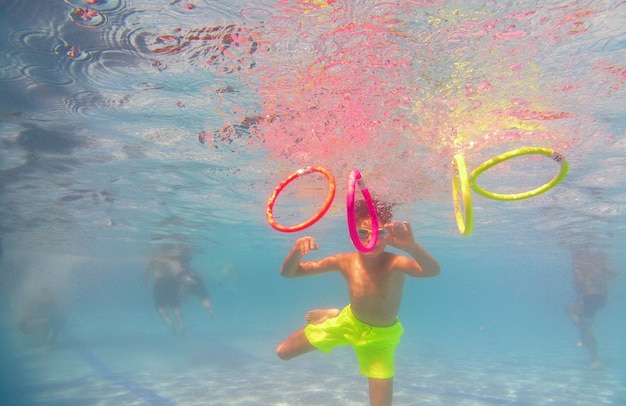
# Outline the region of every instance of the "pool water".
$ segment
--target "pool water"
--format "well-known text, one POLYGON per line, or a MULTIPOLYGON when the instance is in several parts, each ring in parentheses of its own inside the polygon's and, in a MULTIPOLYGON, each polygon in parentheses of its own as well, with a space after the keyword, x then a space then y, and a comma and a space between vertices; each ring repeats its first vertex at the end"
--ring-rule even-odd
MULTIPOLYGON (((348 298, 344 280, 334 273, 299 279, 282 279, 278 270, 296 238, 314 235, 320 247, 309 259, 354 249, 345 220, 349 170, 358 168, 369 192, 395 204, 395 219, 411 222, 416 240, 442 264, 437 278, 407 278, 399 317, 406 331, 396 352, 395 405, 626 405, 626 295, 624 243, 626 239, 626 64, 625 2, 604 0, 478 2, 438 0, 394 2, 326 0, 272 1, 154 0, 0 0, 0 301, 0 391, 5 405, 367 405, 367 384, 350 349, 340 348, 327 355, 317 352, 286 362, 277 359, 275 346, 302 325, 308 309, 345 306, 348 298), (454 206, 452 158, 462 155, 469 173, 490 159, 528 146, 552 150, 567 161, 568 175, 550 190, 524 200, 498 201, 466 189, 471 205, 454 206), (143 284, 142 275, 150 256, 172 245, 186 250, 191 266, 207 284, 214 310, 211 317, 193 296, 182 304, 186 332, 172 335, 154 309, 151 287, 143 284), (283 234, 269 226, 265 215, 269 196, 288 175, 309 165, 325 168, 335 176, 336 193, 328 212, 309 229, 283 234), (590 357, 564 307, 575 299, 572 258, 579 254, 596 256, 619 275, 606 283, 607 302, 597 313, 593 326, 602 365, 589 369, 590 357), (52 349, 19 327, 29 303, 42 297, 43 288, 55 296, 67 320, 52 349), (473 218, 471 233, 460 234, 455 210, 473 218)), ((541 154, 530 154, 507 160, 483 172, 476 183, 493 193, 514 194, 540 187, 558 174, 562 164, 541 154)), ((328 178, 315 173, 300 176, 277 197, 273 212, 279 224, 298 225, 319 211, 327 196, 328 178)))

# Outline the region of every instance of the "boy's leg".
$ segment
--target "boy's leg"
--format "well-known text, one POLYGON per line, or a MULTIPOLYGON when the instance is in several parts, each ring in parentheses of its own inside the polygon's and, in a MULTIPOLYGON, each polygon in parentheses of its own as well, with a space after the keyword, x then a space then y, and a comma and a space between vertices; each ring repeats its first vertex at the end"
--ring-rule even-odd
POLYGON ((392 406, 393 390, 393 378, 383 379, 373 378, 369 378, 369 388, 370 406, 392 406))
POLYGON ((288 360, 312 351, 316 349, 308 340, 304 332, 304 327, 294 333, 277 346, 276 350, 277 356, 283 360, 288 360))

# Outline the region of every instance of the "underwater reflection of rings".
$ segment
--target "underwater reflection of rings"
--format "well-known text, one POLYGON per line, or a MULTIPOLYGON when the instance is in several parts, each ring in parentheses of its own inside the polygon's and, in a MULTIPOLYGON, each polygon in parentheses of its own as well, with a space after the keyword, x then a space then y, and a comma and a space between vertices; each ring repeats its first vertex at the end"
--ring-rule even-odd
POLYGON ((182 56, 185 63, 227 74, 254 68, 255 62, 252 56, 259 49, 259 45, 253 33, 250 29, 231 24, 191 29, 174 28, 167 32, 157 33, 146 31, 137 32, 130 37, 137 49, 142 52, 164 56, 170 56, 177 55, 182 56))
POLYGON ((248 145, 257 144, 263 144, 265 140, 259 126, 263 123, 271 123, 276 117, 273 115, 257 115, 245 117, 234 124, 228 124, 218 130, 207 132, 203 131, 198 134, 198 140, 200 143, 216 149, 226 149, 235 152, 245 149, 248 145))
POLYGON ((107 23, 107 18, 106 14, 100 12, 94 9, 85 7, 78 7, 69 11, 68 16, 68 20, 79 26, 87 28, 94 28, 99 27, 107 23))

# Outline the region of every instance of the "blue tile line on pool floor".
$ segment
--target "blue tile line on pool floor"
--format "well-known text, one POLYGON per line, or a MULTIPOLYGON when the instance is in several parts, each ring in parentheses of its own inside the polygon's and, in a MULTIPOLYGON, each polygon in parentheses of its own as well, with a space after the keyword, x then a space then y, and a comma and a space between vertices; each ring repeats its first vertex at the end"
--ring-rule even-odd
POLYGON ((127 379, 121 375, 111 370, 92 352, 79 340, 66 333, 65 336, 67 341, 86 363, 101 377, 109 380, 129 390, 129 391, 153 405, 160 406, 175 406, 175 402, 161 396, 157 392, 141 386, 127 379))
POLYGON ((508 399, 474 394, 463 392, 451 392, 424 387, 411 385, 395 385, 396 387, 406 389, 438 395, 442 397, 462 398, 475 400, 490 404, 522 406, 530 406, 531 404, 524 402, 508 399))

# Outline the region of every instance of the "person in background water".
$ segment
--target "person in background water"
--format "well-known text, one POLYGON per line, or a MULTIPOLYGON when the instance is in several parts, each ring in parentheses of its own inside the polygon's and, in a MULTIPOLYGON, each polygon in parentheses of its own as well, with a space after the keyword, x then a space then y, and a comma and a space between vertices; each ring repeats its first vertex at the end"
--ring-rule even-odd
POLYGON ((617 276, 617 271, 606 263, 606 254, 585 250, 577 251, 572 254, 572 266, 573 286, 577 293, 576 299, 565 306, 567 312, 580 334, 580 340, 577 346, 585 346, 591 357, 590 368, 596 368, 601 365, 596 342, 592 329, 593 322, 597 311, 605 305, 607 298, 607 281, 617 276))
POLYGON ((210 317, 213 316, 212 304, 209 298, 208 290, 203 280, 199 274, 191 270, 188 261, 185 262, 187 270, 181 274, 180 285, 180 292, 181 300, 186 299, 190 294, 198 298, 210 317))
POLYGON ((37 295, 25 306, 24 313, 21 318, 19 324, 20 331, 25 334, 36 336, 41 343, 46 348, 54 348, 57 343, 57 336, 62 329, 66 322, 66 317, 64 312, 56 295, 47 287, 43 287, 39 291, 37 295))
MULTIPOLYGON (((403 329, 398 318, 405 275, 416 277, 433 277, 440 273, 439 263, 415 241, 409 222, 391 222, 391 205, 381 201, 375 201, 380 223, 385 226, 379 229, 379 240, 374 249, 367 253, 360 252, 340 253, 318 260, 302 262, 303 257, 318 248, 316 240, 309 236, 298 239, 286 257, 280 271, 281 275, 288 278, 316 275, 334 271, 342 274, 347 283, 351 303, 343 309, 314 309, 305 316, 308 326, 298 330, 278 345, 276 351, 279 358, 288 360, 317 349, 327 353, 339 345, 349 345, 353 347, 357 356, 361 373, 368 378, 370 404, 374 406, 391 405, 393 396, 394 359, 395 347, 399 344, 403 329), (387 245, 403 250, 411 256, 398 255, 384 251, 387 245)), ((355 217, 360 239, 365 245, 369 241, 372 224, 366 204, 360 199, 355 206, 355 217)))
POLYGON ((148 289, 150 277, 154 278, 153 289, 153 298, 155 306, 160 316, 174 334, 182 335, 184 331, 184 324, 182 312, 180 306, 181 302, 185 300, 190 293, 198 297, 211 317, 213 313, 207 289, 200 275, 192 270, 190 264, 190 254, 186 248, 177 245, 162 247, 158 254, 152 257, 145 266, 143 276, 144 286, 148 289))

